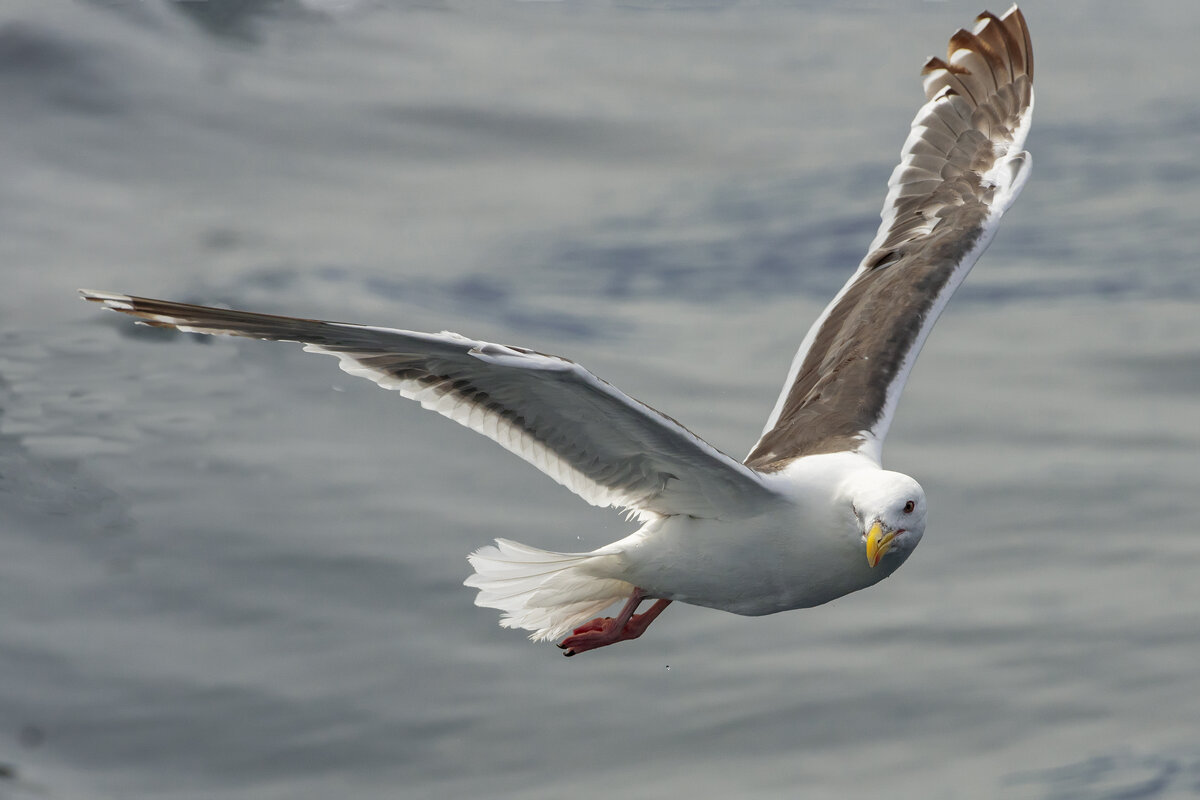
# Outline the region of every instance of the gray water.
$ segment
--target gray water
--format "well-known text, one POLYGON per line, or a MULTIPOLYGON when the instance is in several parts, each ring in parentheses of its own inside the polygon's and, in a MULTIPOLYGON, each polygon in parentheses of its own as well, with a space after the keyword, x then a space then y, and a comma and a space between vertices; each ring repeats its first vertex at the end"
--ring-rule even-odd
POLYGON ((424 330, 448 330, 570 356, 739 457, 753 444, 804 330, 860 259, 920 94, 918 66, 981 8, 964 2, 435 4, 5 0, 0 22, 0 798, 958 798, 1164 798, 1200 796, 1200 537, 1196 529, 1200 466, 1200 285, 1196 265, 1200 180, 1200 4, 1036 1, 1025 3, 1038 57, 1033 179, 925 348, 886 446, 887 465, 918 477, 930 497, 930 531, 914 558, 884 584, 817 609, 752 620, 677 604, 640 641, 566 660, 473 606, 465 554, 499 535, 554 549, 592 549, 631 529, 614 512, 591 508, 486 440, 289 345, 208 340, 138 327, 74 299, 79 286, 424 330))

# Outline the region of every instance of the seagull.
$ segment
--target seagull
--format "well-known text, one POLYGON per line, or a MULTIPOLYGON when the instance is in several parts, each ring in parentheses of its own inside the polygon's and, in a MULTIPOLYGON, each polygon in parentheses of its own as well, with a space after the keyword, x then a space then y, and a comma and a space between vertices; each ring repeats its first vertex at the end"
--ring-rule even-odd
POLYGON ((344 372, 362 376, 488 437, 592 504, 622 509, 641 525, 633 534, 591 552, 552 552, 501 539, 469 555, 476 605, 500 610, 502 627, 525 629, 533 641, 556 640, 567 656, 638 638, 672 601, 754 616, 817 606, 873 585, 892 574, 912 553, 926 530, 927 499, 916 479, 882 468, 881 450, 908 375, 937 317, 990 241, 1030 174, 1031 157, 1023 148, 1033 112, 1033 56, 1026 20, 1015 5, 1001 17, 986 12, 950 38, 946 59, 932 57, 922 68, 926 101, 917 113, 888 187, 877 234, 856 271, 815 321, 803 340, 759 440, 742 462, 718 450, 670 417, 634 399, 570 360, 525 348, 480 341, 447 331, 435 334, 192 305, 108 292, 80 290, 84 298, 149 324, 183 331, 303 343, 306 351, 336 356, 344 372), (598 616, 620 603, 616 616, 598 616))

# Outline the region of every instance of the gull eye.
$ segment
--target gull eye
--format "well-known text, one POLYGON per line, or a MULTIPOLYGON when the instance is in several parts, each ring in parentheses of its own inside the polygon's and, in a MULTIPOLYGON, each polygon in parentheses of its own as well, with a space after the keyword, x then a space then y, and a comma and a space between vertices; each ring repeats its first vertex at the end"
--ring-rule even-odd
POLYGON ((911 500, 906 502, 903 508, 903 512, 907 514, 913 512, 915 508, 915 503, 911 500))

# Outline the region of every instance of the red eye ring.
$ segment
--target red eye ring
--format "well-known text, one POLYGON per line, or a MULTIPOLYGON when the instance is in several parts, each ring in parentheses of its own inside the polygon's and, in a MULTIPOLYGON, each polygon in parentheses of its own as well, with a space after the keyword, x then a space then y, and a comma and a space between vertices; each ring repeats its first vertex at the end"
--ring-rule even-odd
POLYGON ((911 500, 908 500, 903 508, 903 512, 907 514, 913 512, 915 508, 915 502, 911 500))

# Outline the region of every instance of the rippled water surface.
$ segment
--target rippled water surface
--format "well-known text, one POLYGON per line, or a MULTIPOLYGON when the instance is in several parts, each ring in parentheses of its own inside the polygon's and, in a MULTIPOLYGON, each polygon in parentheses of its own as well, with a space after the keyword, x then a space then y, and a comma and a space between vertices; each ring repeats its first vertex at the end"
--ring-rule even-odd
POLYGON ((555 549, 591 549, 631 529, 613 512, 591 508, 486 440, 289 346, 201 339, 133 326, 74 299, 78 286, 427 330, 447 329, 569 356, 738 456, 753 444, 804 330, 858 261, 873 234, 886 180, 920 99, 919 64, 981 9, 971 3, 437 4, 7 0, 0 12, 0 587, 0 798, 496 798, 627 797, 1160 798, 1200 796, 1200 540, 1195 527, 1200 461, 1200 280, 1197 276, 1200 4, 1032 1, 1024 4, 1038 54, 1033 177, 993 245, 939 323, 914 374, 886 448, 887 465, 919 477, 932 504, 926 544, 890 581, 822 608, 753 620, 676 605, 639 641, 567 661, 473 606, 465 554, 499 535, 555 549))

